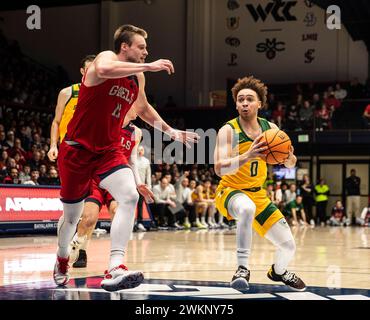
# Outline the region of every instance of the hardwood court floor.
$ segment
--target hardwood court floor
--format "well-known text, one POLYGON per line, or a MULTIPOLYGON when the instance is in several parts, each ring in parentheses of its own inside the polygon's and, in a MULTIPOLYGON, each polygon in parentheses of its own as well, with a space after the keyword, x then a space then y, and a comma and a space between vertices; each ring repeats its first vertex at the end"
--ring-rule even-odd
MULTIPOLYGON (((143 270, 146 279, 192 280, 229 282, 236 268, 235 239, 235 229, 233 230, 166 231, 134 233, 127 252, 126 263, 130 270, 143 270)), ((370 289, 370 228, 352 227, 324 227, 310 228, 294 227, 293 231, 297 246, 297 251, 289 269, 295 272, 310 286, 365 289, 370 289)), ((52 279, 52 271, 55 260, 56 236, 29 236, 19 237, 0 238, 0 286, 42 281, 52 279)), ((86 269, 70 269, 72 278, 79 278, 102 275, 107 266, 110 244, 109 234, 92 239, 88 248, 88 265, 86 269)), ((262 284, 274 284, 265 276, 274 258, 274 247, 266 240, 254 233, 252 253, 250 261, 251 275, 251 283, 262 284)))

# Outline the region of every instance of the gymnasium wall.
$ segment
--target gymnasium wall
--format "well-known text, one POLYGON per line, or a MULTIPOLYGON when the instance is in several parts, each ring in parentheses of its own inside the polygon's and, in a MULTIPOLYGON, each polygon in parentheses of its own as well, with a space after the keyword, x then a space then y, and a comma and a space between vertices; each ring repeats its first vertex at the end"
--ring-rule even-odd
POLYGON ((362 82, 367 78, 368 54, 363 41, 352 41, 344 26, 339 30, 329 30, 325 24, 325 11, 317 6, 307 7, 307 1, 284 1, 284 6, 277 10, 277 15, 273 16, 273 0, 248 0, 244 1, 212 0, 152 0, 150 5, 141 0, 124 2, 104 1, 100 4, 47 8, 42 9, 42 29, 30 31, 26 27, 26 11, 8 11, 0 13, 4 19, 0 26, 8 37, 18 40, 23 51, 32 57, 51 66, 62 64, 67 70, 73 81, 79 81, 78 63, 85 54, 111 48, 111 38, 116 27, 125 23, 131 23, 145 28, 149 33, 148 43, 149 55, 148 61, 160 58, 170 58, 174 63, 177 72, 171 77, 163 73, 147 75, 147 93, 153 94, 158 104, 162 106, 171 94, 178 105, 209 105, 209 91, 226 89, 226 78, 235 78, 248 74, 253 74, 270 83, 347 80, 357 76, 362 82), (232 7, 229 3, 236 3, 238 7, 232 7))

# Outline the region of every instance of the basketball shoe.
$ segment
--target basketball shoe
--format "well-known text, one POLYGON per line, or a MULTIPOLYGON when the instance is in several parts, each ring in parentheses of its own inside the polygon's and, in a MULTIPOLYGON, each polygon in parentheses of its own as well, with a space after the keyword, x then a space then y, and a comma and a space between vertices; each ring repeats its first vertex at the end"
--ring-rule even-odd
POLYGON ((119 290, 126 289, 134 288, 140 285, 144 279, 143 273, 139 271, 129 271, 126 266, 122 264, 110 270, 106 270, 104 278, 101 283, 101 287, 105 290, 110 292, 119 290))
POLYGON ((274 269, 274 265, 272 265, 270 269, 267 274, 267 275, 270 280, 278 282, 282 282, 286 285, 292 289, 296 291, 303 291, 307 288, 306 287, 305 283, 297 276, 293 273, 286 270, 282 275, 277 275, 274 269))
POLYGON ((85 250, 79 248, 78 253, 79 251, 77 260, 73 263, 72 267, 75 268, 86 268, 87 264, 87 254, 85 250))
POLYGON ((54 268, 53 276, 55 283, 59 286, 63 286, 67 284, 69 280, 69 275, 68 270, 69 266, 68 264, 69 258, 64 258, 57 256, 57 259, 54 268))
POLYGON ((235 289, 242 290, 250 289, 249 288, 250 271, 245 267, 240 265, 236 271, 233 277, 231 283, 230 281, 230 286, 235 289))

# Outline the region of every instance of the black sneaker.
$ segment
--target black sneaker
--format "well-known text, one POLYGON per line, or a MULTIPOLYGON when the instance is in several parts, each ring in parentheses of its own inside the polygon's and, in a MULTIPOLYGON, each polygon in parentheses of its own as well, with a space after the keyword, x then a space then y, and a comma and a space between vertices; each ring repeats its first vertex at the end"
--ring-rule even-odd
POLYGON ((244 290, 249 289, 249 286, 250 272, 247 268, 243 266, 239 266, 233 277, 231 283, 230 281, 230 286, 235 289, 240 290, 244 290))
POLYGON ((292 289, 296 291, 305 291, 306 287, 305 283, 297 276, 293 273, 288 271, 286 271, 281 275, 276 274, 274 269, 274 265, 273 264, 267 274, 268 278, 273 281, 282 282, 286 285, 290 287, 292 289))
POLYGON ((80 249, 79 251, 79 255, 77 259, 73 264, 72 266, 75 268, 86 268, 87 264, 87 255, 85 250, 80 249))

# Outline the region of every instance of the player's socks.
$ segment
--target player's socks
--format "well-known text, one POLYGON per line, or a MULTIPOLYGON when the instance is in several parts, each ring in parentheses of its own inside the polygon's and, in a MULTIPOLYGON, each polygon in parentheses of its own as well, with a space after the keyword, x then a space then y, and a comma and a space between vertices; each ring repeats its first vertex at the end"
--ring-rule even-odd
POLYGON ((82 214, 84 203, 85 202, 81 201, 77 203, 63 203, 63 215, 60 219, 58 226, 58 249, 57 254, 59 257, 66 258, 69 256, 69 246, 74 234, 75 234, 77 224, 82 214))

